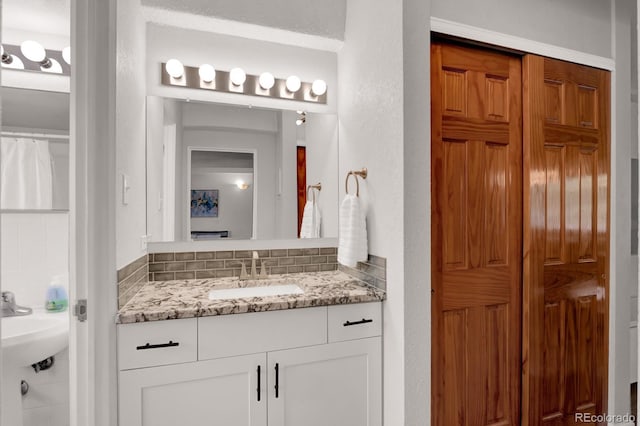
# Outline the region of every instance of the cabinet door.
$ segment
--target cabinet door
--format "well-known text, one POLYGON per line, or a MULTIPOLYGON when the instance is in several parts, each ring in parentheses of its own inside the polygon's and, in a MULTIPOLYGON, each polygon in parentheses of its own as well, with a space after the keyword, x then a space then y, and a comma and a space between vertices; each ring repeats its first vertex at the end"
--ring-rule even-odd
POLYGON ((269 403, 269 426, 381 426, 381 338, 370 338, 268 353, 269 379, 268 395, 269 403))
POLYGON ((119 426, 161 426, 218 424, 228 426, 266 426, 266 354, 257 354, 222 359, 124 371, 120 372, 119 389, 119 426), (258 380, 258 370, 261 376, 258 380))

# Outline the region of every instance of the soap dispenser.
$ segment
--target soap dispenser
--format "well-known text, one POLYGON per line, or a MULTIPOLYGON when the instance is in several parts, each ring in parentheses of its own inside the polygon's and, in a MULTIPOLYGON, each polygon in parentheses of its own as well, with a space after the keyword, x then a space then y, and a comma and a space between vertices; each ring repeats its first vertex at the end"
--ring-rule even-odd
POLYGON ((47 290, 45 307, 47 311, 54 312, 60 312, 66 310, 68 306, 68 296, 63 280, 63 276, 59 275, 55 275, 52 280, 47 290))

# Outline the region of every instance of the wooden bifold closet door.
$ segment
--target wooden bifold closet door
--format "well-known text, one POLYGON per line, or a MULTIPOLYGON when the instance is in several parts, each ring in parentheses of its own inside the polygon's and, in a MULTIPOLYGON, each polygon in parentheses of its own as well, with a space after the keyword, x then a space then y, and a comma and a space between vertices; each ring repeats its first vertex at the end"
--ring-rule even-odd
POLYGON ((432 208, 432 425, 575 425, 575 413, 603 414, 606 410, 607 354, 609 207, 609 74, 604 71, 532 55, 518 56, 482 48, 435 42, 431 46, 432 132, 431 148, 432 208))
POLYGON ((520 418, 520 380, 522 204, 521 58, 478 49, 432 43, 432 172, 432 424, 445 426, 464 425, 518 425, 520 418))
POLYGON ((523 384, 523 411, 526 425, 575 425, 575 413, 602 414, 606 412, 607 385, 608 311, 609 191, 610 180, 609 125, 610 103, 609 72, 532 55, 526 55, 523 61, 524 89, 525 193, 524 228, 525 239, 524 274, 523 384))

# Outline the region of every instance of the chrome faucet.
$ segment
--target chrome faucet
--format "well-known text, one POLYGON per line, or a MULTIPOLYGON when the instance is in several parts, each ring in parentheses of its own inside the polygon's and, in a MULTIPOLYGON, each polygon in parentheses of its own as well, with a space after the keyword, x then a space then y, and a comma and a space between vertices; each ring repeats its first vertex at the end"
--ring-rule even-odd
POLYGON ((1 293, 1 303, 2 317, 21 316, 28 315, 32 313, 32 308, 25 307, 16 305, 15 301, 15 297, 14 293, 7 291, 1 293))
POLYGON ((266 262, 263 260, 261 263, 261 270, 259 275, 257 272, 257 267, 256 262, 259 258, 257 251, 253 251, 252 254, 251 265, 251 269, 250 274, 247 273, 246 266, 243 261, 239 278, 240 280, 259 279, 264 279, 268 278, 266 267, 266 262))

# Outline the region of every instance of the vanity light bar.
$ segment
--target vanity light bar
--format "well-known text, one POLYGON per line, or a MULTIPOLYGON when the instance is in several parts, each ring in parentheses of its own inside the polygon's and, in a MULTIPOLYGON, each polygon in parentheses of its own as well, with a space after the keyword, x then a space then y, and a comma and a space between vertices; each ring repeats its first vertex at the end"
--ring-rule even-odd
POLYGON ((70 76, 71 68, 67 61, 68 57, 67 53, 59 50, 44 49, 45 59, 38 61, 28 58, 20 45, 2 44, 2 52, 3 54, 2 67, 23 71, 39 72, 70 76))
MULTIPOLYGON (((224 71, 216 69, 211 82, 204 81, 200 76, 199 67, 183 66, 183 71, 181 77, 173 77, 167 71, 166 63, 161 63, 161 84, 169 86, 174 86, 223 92, 266 97, 323 104, 327 103, 326 83, 322 82, 324 91, 321 95, 315 95, 312 89, 313 83, 305 82, 300 82, 299 89, 292 93, 287 87, 287 80, 290 81, 289 88, 296 88, 299 78, 292 87, 291 78, 287 79, 274 78, 272 88, 265 89, 260 85, 260 75, 245 74, 244 82, 238 85, 232 83, 231 72, 224 71)), ((267 76, 262 73, 263 84, 265 79, 270 80, 271 75, 267 76)), ((316 91, 318 86, 316 79, 316 91)))

